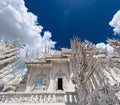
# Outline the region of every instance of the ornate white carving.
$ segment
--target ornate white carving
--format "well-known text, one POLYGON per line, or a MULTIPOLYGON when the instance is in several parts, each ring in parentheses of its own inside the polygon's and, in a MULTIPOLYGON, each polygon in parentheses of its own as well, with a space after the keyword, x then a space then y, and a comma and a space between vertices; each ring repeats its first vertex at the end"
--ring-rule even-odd
MULTIPOLYGON (((120 103, 120 90, 119 86, 120 82, 120 70, 119 72, 120 68, 119 63, 120 65, 120 60, 119 62, 120 57, 115 57, 117 55, 113 55, 114 57, 110 57, 107 51, 100 49, 100 50, 95 48, 95 46, 91 43, 87 41, 83 42, 78 38, 73 38, 75 39, 71 40, 71 46, 72 54, 71 59, 73 74, 73 82, 76 86, 76 90, 78 98, 78 101, 79 105, 119 105, 120 103)), ((108 42, 109 44, 118 50, 120 50, 120 41, 118 40, 113 40, 109 39, 108 42)))

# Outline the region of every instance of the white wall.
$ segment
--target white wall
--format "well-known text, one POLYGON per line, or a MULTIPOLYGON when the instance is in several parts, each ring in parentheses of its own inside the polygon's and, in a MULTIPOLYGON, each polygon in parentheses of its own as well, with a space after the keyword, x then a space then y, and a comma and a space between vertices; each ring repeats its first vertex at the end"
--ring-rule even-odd
POLYGON ((30 75, 29 80, 27 86, 28 84, 27 89, 27 93, 28 91, 32 91, 34 90, 34 86, 37 78, 42 77, 47 79, 48 81, 46 89, 46 92, 54 92, 58 91, 57 89, 58 85, 57 87, 58 83, 57 85, 58 78, 62 78, 63 80, 63 92, 73 92, 74 90, 74 86, 71 81, 70 74, 70 67, 68 62, 67 61, 65 62, 54 62, 52 67, 49 68, 49 67, 37 69, 36 70, 32 70, 29 75, 30 75))

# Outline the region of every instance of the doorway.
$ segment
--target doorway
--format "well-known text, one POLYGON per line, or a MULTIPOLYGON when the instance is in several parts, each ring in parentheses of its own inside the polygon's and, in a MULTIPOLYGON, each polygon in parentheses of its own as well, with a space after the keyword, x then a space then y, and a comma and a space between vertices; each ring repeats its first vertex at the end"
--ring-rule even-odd
POLYGON ((58 78, 58 90, 63 90, 63 79, 62 78, 58 78))

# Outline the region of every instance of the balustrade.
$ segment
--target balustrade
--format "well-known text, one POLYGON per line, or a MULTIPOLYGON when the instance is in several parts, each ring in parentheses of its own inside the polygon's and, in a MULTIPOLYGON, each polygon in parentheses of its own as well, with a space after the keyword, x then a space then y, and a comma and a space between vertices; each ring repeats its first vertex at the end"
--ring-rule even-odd
POLYGON ((75 92, 58 93, 19 93, 13 92, 15 93, 0 93, 0 104, 3 103, 77 103, 77 100, 75 92))

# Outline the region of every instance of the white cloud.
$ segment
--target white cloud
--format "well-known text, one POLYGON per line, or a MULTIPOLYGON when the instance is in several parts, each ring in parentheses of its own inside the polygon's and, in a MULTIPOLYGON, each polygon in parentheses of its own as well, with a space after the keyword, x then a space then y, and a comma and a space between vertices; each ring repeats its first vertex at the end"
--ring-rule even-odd
POLYGON ((114 48, 108 44, 106 45, 107 49, 107 52, 108 50, 109 54, 113 54, 114 52, 114 48))
POLYGON ((108 44, 102 43, 98 43, 97 45, 96 43, 96 48, 101 49, 107 50, 108 54, 113 54, 114 52, 114 48, 108 44))
POLYGON ((43 43, 45 43, 48 48, 54 48, 55 42, 54 42, 50 39, 52 35, 51 32, 47 31, 44 32, 43 41, 42 39, 43 43))
POLYGON ((113 30, 115 34, 120 34, 120 10, 112 17, 114 18, 110 21, 109 25, 114 28, 113 29, 113 30))
POLYGON ((104 43, 98 43, 97 45, 96 43, 96 48, 101 49, 106 49, 106 44, 104 43))
MULTIPOLYGON (((20 38, 20 45, 24 45, 23 44, 30 48, 30 50, 36 50, 36 48, 40 52, 44 51, 45 48, 45 44, 47 44, 47 46, 46 47, 53 48, 55 47, 55 42, 51 40, 52 35, 51 34, 49 31, 45 31, 43 36, 42 38, 41 34, 43 27, 38 24, 37 20, 37 16, 30 12, 28 10, 25 6, 25 4, 24 0, 0 0, 0 40, 3 36, 6 41, 16 40, 14 39, 20 38)), ((13 70, 13 72, 16 71, 24 70, 24 64, 25 54, 26 48, 20 48, 20 60, 19 58, 16 62, 16 68, 18 69, 13 70)))
POLYGON ((37 16, 30 12, 28 12, 28 10, 25 6, 25 4, 23 0, 1 0, 0 3, 0 37, 4 37, 5 40, 13 40, 19 37, 20 38, 20 42, 24 44, 28 45, 32 47, 33 46, 42 47, 40 46, 44 45, 42 44, 47 42, 50 48, 54 47, 55 44, 56 43, 51 40, 51 32, 49 36, 48 32, 46 32, 45 31, 45 36, 42 38, 40 34, 43 28, 42 26, 38 25, 37 20, 37 16), (48 38, 43 38, 45 37, 47 37, 48 38), (48 34, 47 36, 46 33, 48 34))

